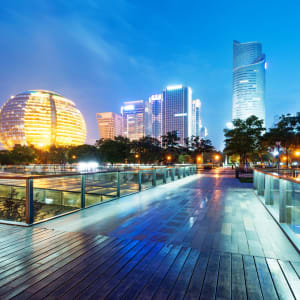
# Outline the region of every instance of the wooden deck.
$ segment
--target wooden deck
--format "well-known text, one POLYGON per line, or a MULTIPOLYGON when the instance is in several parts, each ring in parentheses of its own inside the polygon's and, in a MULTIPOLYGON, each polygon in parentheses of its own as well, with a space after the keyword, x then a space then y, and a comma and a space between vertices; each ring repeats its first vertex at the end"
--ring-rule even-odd
POLYGON ((30 228, 0 225, 0 299, 173 299, 246 299, 300 299, 300 259, 299 255, 256 197, 248 184, 241 184, 226 172, 213 172, 203 176, 199 175, 137 194, 133 195, 30 228))

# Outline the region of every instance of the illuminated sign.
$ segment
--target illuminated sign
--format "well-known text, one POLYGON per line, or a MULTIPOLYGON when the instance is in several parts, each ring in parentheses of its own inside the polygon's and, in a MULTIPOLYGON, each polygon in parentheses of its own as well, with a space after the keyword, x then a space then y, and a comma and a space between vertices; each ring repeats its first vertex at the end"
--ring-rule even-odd
POLYGON ((134 108, 134 105, 127 105, 123 107, 123 110, 126 111, 134 110, 135 106, 134 108))
POLYGON ((169 90, 173 90, 182 89, 182 85, 175 85, 173 86, 169 86, 168 85, 167 90, 171 91, 169 90))

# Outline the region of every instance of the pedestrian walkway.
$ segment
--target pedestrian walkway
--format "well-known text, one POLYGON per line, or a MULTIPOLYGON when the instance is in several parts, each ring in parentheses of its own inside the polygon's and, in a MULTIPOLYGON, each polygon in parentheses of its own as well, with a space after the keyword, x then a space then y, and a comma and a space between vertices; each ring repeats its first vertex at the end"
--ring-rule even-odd
POLYGON ((219 169, 190 177, 149 190, 94 207, 30 228, 23 228, 0 225, 0 299, 18 299, 71 299, 75 298, 86 299, 199 299, 300 299, 300 258, 298 253, 255 195, 250 184, 241 183, 233 177, 232 170, 219 169))

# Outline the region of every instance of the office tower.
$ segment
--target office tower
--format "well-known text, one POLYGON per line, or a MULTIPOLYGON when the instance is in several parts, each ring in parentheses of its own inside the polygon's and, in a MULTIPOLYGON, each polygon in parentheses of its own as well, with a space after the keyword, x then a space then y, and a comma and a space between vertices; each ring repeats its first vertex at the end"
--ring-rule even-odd
POLYGON ((196 100, 192 100, 192 135, 195 136, 201 136, 201 129, 202 125, 201 118, 201 103, 200 99, 194 99, 196 100))
POLYGON ((135 101, 128 101, 124 102, 121 108, 122 120, 122 125, 123 135, 131 140, 137 140, 143 137, 148 136, 152 136, 151 108, 148 101, 140 100, 135 101))
POLYGON ((201 139, 206 137, 208 134, 207 128, 202 126, 200 129, 200 137, 201 139))
POLYGON ((241 43, 237 41, 233 41, 233 100, 232 115, 233 119, 239 118, 244 120, 248 118, 249 116, 254 115, 265 121, 265 108, 264 104, 265 92, 265 75, 266 63, 265 56, 262 52, 262 45, 258 42, 251 42, 241 43))
POLYGON ((96 115, 100 139, 113 139, 118 136, 122 136, 122 118, 120 115, 113 112, 106 112, 102 113, 97 113, 96 115))
POLYGON ((184 143, 184 139, 192 136, 192 91, 190 87, 184 87, 181 85, 174 86, 168 86, 163 92, 163 134, 165 135, 169 132, 176 131, 177 135, 180 139, 179 143, 183 145, 184 143))
POLYGON ((149 97, 149 104, 151 108, 152 114, 152 137, 157 139, 157 140, 161 141, 161 137, 163 134, 163 95, 161 94, 155 94, 149 97))
POLYGON ((5 102, 0 111, 0 140, 6 149, 11 149, 18 144, 27 146, 32 145, 38 148, 47 148, 50 146, 76 146, 84 143, 86 136, 86 123, 81 113, 77 108, 74 102, 55 92, 43 90, 30 90, 11 97, 5 102))

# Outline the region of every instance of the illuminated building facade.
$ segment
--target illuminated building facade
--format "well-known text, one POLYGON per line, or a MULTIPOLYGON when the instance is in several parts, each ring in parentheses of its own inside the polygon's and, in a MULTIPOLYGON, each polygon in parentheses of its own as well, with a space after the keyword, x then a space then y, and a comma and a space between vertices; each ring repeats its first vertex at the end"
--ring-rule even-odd
POLYGON ((122 116, 113 112, 105 112, 103 113, 97 113, 96 115, 99 133, 100 138, 103 139, 113 139, 118 136, 122 135, 122 116))
POLYGON ((3 105, 0 111, 0 139, 5 148, 10 149, 16 144, 27 145, 32 145, 38 148, 42 148, 54 145, 58 146, 79 145, 85 143, 86 133, 86 125, 83 117, 79 110, 75 107, 75 103, 70 100, 65 98, 58 94, 53 92, 42 90, 30 90, 12 97, 3 105))
POLYGON ((265 56, 262 52, 262 45, 258 42, 253 42, 241 43, 237 41, 233 41, 233 97, 232 118, 235 119, 239 118, 244 120, 248 118, 249 116, 254 115, 265 121, 265 107, 264 103, 265 93, 265 75, 266 63, 265 56))
POLYGON ((134 101, 130 101, 124 102, 122 108, 121 106, 122 124, 123 136, 128 138, 131 140, 137 140, 143 137, 148 136, 152 136, 151 110, 149 102, 142 100, 138 100, 134 101))
POLYGON ((152 137, 157 139, 157 140, 161 141, 161 137, 163 134, 163 94, 155 94, 149 97, 149 103, 151 108, 152 114, 152 137))
POLYGON ((200 137, 201 135, 202 122, 201 121, 201 103, 200 99, 194 99, 196 100, 192 100, 192 135, 200 137))
POLYGON ((176 131, 177 135, 180 139, 179 143, 184 145, 184 139, 192 136, 192 91, 190 87, 184 87, 181 85, 177 85, 175 86, 168 86, 163 92, 163 133, 165 136, 169 132, 176 131))

